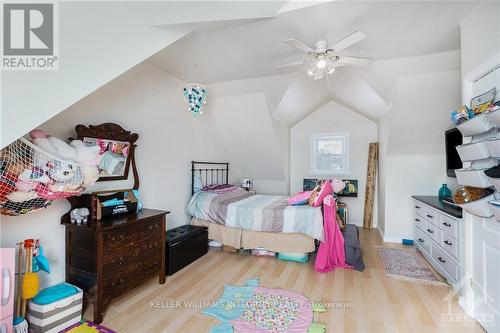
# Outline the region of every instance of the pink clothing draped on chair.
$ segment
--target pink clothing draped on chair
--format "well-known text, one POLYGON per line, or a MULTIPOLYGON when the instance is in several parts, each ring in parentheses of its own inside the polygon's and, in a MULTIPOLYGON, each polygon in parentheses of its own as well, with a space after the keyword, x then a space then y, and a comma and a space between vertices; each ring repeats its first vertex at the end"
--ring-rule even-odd
POLYGON ((352 267, 345 262, 344 239, 339 226, 336 220, 336 206, 335 198, 330 194, 324 198, 323 203, 324 227, 324 241, 320 243, 315 263, 315 270, 319 272, 329 272, 336 268, 343 268, 352 269, 352 267))

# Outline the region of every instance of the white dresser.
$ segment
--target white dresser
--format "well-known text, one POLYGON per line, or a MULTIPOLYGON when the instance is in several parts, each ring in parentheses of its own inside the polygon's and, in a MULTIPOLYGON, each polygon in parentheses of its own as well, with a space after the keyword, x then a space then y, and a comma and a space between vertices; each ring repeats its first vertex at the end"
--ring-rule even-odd
POLYGON ((413 196, 414 214, 414 242, 415 246, 438 272, 445 277, 450 284, 454 286, 461 280, 464 260, 464 245, 463 236, 464 234, 461 209, 449 206, 439 201, 438 197, 424 196, 413 196))

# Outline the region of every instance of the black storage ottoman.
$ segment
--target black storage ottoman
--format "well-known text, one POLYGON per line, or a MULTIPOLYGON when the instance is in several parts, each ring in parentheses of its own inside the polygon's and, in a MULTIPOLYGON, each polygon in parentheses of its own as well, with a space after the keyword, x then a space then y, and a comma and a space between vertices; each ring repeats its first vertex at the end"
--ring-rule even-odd
POLYGON ((185 267, 207 253, 208 249, 208 228, 199 226, 188 225, 185 225, 166 231, 166 274, 171 275, 185 267))

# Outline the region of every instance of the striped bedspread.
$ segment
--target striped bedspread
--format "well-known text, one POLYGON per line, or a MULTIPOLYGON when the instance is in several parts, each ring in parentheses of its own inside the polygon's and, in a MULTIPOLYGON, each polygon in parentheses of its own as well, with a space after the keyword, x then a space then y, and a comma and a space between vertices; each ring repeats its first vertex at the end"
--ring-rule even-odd
POLYGON ((234 190, 223 193, 200 191, 194 194, 186 210, 190 216, 226 226, 247 230, 268 232, 301 233, 318 240, 323 240, 323 219, 320 207, 314 208, 308 205, 298 206, 287 206, 287 196, 252 195, 239 187, 234 190))

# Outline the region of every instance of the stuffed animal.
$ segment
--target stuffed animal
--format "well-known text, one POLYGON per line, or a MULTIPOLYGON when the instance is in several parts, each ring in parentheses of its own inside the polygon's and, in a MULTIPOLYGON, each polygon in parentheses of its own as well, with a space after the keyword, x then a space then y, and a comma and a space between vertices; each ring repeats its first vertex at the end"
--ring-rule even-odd
POLYGON ((57 160, 52 160, 47 163, 47 175, 55 182, 49 186, 50 190, 54 192, 72 192, 80 188, 83 182, 83 176, 81 172, 79 167, 73 165, 68 163, 64 163, 57 160))
POLYGON ((88 219, 88 217, 90 213, 88 208, 75 208, 77 209, 73 209, 70 213, 71 223, 75 223, 79 224, 83 223, 87 223, 88 219))
POLYGON ((92 166, 97 166, 100 161, 100 156, 99 152, 100 150, 99 146, 95 145, 86 145, 83 141, 79 140, 73 140, 69 145, 74 148, 76 153, 75 157, 75 161, 81 164, 92 166))
POLYGON ((96 166, 99 164, 100 160, 99 152, 100 150, 99 146, 86 144, 80 140, 74 140, 69 144, 55 137, 51 136, 40 130, 34 130, 30 132, 33 143, 45 151, 63 160, 70 160, 79 164, 83 164, 87 165, 96 166))
POLYGON ((339 193, 344 190, 345 186, 346 186, 345 182, 339 179, 335 179, 331 180, 331 181, 334 194, 335 193, 339 193))
POLYGON ((31 169, 24 169, 18 177, 19 180, 27 182, 35 182, 42 183, 46 184, 46 183, 50 182, 50 178, 46 175, 44 170, 40 167, 36 166, 31 169))

